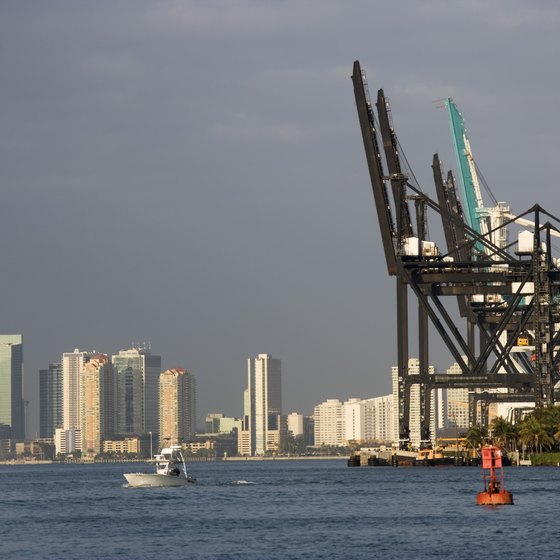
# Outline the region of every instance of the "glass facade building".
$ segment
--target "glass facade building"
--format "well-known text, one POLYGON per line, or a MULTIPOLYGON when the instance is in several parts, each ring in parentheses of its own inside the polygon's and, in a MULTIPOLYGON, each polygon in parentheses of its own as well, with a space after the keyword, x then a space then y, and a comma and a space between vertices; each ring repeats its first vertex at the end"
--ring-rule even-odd
POLYGON ((57 428, 63 427, 63 382, 62 363, 55 363, 49 365, 48 369, 40 370, 40 438, 47 438, 54 437, 57 428))
POLYGON ((161 372, 161 356, 152 355, 149 350, 141 348, 133 348, 126 350, 122 350, 116 355, 112 356, 116 379, 116 408, 117 412, 115 432, 120 435, 140 435, 151 432, 154 437, 159 433, 159 376, 161 372))
POLYGON ((10 335, 0 335, 0 439, 25 439, 25 434, 23 394, 23 346, 21 333, 10 335))

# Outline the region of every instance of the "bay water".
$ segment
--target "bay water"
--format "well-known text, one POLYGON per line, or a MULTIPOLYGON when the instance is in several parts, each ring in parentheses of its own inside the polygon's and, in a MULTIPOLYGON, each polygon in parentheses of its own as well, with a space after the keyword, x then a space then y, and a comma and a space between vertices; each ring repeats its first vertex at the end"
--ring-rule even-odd
POLYGON ((513 494, 515 506, 476 507, 476 493, 483 488, 480 468, 432 467, 347 467, 345 459, 325 460, 230 461, 192 463, 191 470, 198 484, 175 488, 129 488, 122 473, 150 471, 150 465, 125 463, 80 465, 0 465, 0 559, 142 559, 286 560, 398 558, 427 559, 538 558, 542 560, 560 558, 560 468, 546 467, 505 468, 506 486, 513 494))

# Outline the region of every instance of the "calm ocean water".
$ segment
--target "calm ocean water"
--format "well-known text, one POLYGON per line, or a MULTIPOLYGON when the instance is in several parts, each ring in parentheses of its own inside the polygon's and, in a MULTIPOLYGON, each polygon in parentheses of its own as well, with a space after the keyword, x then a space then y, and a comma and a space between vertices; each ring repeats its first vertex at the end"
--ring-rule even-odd
POLYGON ((152 489, 128 488, 121 473, 150 469, 146 464, 0 466, 0 558, 21 559, 154 559, 159 557, 172 559, 259 560, 407 558, 416 560, 440 558, 551 559, 560 558, 560 468, 505 468, 506 486, 513 492, 515 505, 489 509, 475 505, 476 494, 481 488, 480 468, 394 468, 388 467, 348 468, 342 460, 194 463, 191 469, 199 484, 180 488, 152 489))

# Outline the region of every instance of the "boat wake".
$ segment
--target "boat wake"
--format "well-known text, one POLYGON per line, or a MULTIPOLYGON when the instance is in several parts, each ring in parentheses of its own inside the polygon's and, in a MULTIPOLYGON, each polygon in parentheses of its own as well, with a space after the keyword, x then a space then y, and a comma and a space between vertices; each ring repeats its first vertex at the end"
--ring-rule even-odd
POLYGON ((253 482, 244 480, 236 480, 238 481, 233 481, 229 484, 236 485, 253 485, 257 483, 253 482))

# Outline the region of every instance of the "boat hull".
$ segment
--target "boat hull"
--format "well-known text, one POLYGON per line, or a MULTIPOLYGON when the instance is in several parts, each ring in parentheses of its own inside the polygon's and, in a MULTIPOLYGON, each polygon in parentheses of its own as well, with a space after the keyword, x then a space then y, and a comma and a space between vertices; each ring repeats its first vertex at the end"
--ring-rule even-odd
POLYGON ((194 480, 185 478, 181 476, 174 476, 158 474, 142 473, 125 473, 124 476, 130 487, 174 487, 183 486, 194 482, 194 480))

